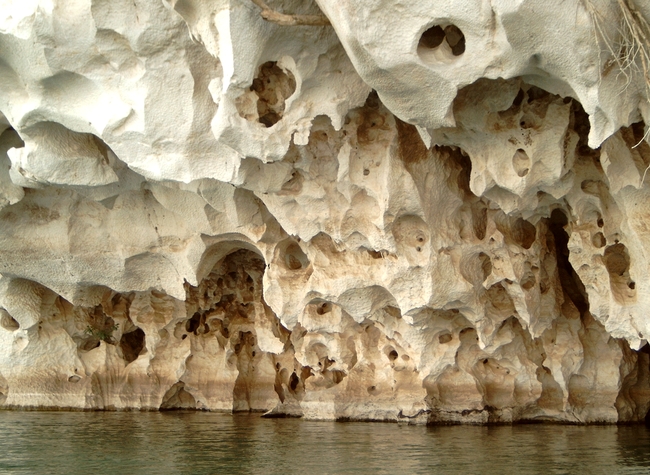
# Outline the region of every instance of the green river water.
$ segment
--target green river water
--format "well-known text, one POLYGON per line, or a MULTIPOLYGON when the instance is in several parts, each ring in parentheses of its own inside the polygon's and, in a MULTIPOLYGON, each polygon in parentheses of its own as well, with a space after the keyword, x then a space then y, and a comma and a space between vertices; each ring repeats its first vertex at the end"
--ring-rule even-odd
POLYGON ((508 426, 451 426, 429 427, 382 423, 352 423, 312 422, 296 419, 261 419, 259 414, 236 415, 196 412, 139 413, 116 412, 0 412, 0 474, 81 474, 86 475, 119 474, 510 474, 650 474, 650 430, 644 426, 570 426, 541 424, 508 426))

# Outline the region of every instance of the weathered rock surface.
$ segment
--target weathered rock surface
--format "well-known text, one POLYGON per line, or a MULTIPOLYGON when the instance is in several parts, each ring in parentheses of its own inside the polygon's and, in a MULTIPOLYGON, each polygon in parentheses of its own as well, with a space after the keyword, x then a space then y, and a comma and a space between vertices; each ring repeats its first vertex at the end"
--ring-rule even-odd
MULTIPOLYGON (((349 1, 269 1, 270 8, 291 15, 326 15, 332 25, 287 26, 265 20, 253 0, 8 0, 0 9, 0 407, 24 408, 253 410, 309 418, 483 423, 534 420, 581 422, 643 421, 650 409, 650 227, 649 145, 646 136, 650 110, 640 55, 624 62, 605 44, 621 32, 616 1, 349 1)), ((638 1, 637 19, 650 18, 647 4, 638 1)))

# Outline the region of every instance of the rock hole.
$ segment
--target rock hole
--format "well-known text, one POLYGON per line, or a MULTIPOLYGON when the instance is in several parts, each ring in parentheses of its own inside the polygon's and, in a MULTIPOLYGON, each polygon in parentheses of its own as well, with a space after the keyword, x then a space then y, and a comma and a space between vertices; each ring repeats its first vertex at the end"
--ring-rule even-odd
POLYGON ((250 89, 258 95, 257 110, 259 118, 258 121, 267 127, 271 127, 282 118, 285 108, 285 100, 291 96, 295 91, 296 87, 296 82, 293 75, 290 71, 281 69, 276 62, 266 62, 260 66, 258 78, 254 79, 250 89))
POLYGON ((597 222, 597 226, 601 228, 604 226, 604 222, 602 218, 598 218, 597 222))
POLYGON ((445 39, 451 48, 453 56, 458 56, 462 55, 465 51, 466 44, 464 35, 460 29, 454 25, 449 25, 444 29, 445 35, 445 39))
POLYGON ((521 279, 520 283, 521 287, 525 290, 529 290, 536 286, 537 282, 535 276, 532 271, 528 271, 526 272, 525 272, 521 279))
POLYGON ((487 229, 487 206, 481 201, 472 204, 472 218, 473 230, 474 234, 477 239, 482 240, 485 238, 487 229))
POLYGON ((592 244, 597 248, 601 248, 605 246, 607 242, 605 237, 602 232, 598 232, 592 236, 592 244))
POLYGON ((462 31, 456 26, 452 24, 444 27, 440 25, 433 25, 425 31, 420 38, 418 45, 418 53, 422 59, 428 62, 439 61, 449 61, 463 54, 466 48, 466 40, 462 31))
POLYGON ((397 243, 401 246, 405 246, 409 248, 414 249, 418 252, 421 252, 423 248, 422 244, 429 242, 429 235, 427 231, 428 226, 420 217, 412 215, 406 215, 398 218, 393 224, 392 231, 394 237, 397 243))
POLYGON ((395 361, 398 357, 399 355, 397 351, 393 349, 387 355, 390 361, 395 361))
POLYGON ((134 331, 123 334, 120 340, 119 345, 121 349, 124 360, 128 363, 135 361, 145 347, 145 334, 143 330, 138 328, 134 331))
POLYGON ((296 391, 296 387, 297 388, 300 381, 299 378, 295 372, 296 371, 294 371, 291 376, 289 382, 289 386, 292 391, 296 391))
POLYGON ((248 120, 256 119, 266 127, 271 127, 282 118, 285 110, 285 101, 295 92, 296 86, 295 78, 291 72, 280 67, 273 60, 260 65, 258 76, 253 81, 248 91, 236 99, 235 103, 240 116, 248 120))
POLYGON ((199 312, 195 312, 191 319, 186 322, 185 328, 187 332, 194 333, 196 334, 196 332, 199 327, 201 323, 201 316, 199 312))
POLYGON ((364 169, 363 171, 363 175, 366 176, 368 176, 370 174, 370 170, 368 169, 364 169))
POLYGON ((332 304, 329 302, 325 302, 317 306, 316 311, 318 315, 323 315, 328 313, 331 312, 332 308, 332 304))
POLYGON ((529 249, 535 241, 536 237, 536 230, 535 226, 528 221, 522 218, 518 218, 515 222, 512 228, 513 234, 512 232, 513 238, 519 245, 525 249, 529 249))
POLYGON ((481 269, 483 274, 483 280, 484 282, 492 272, 493 266, 490 258, 485 252, 480 252, 478 255, 479 261, 481 265, 481 269))
POLYGON ((453 335, 450 333, 445 333, 440 335, 439 335, 438 339, 440 344, 444 344, 448 343, 453 339, 453 335))
POLYGON ((196 400, 190 393, 185 390, 185 386, 183 382, 177 382, 164 394, 160 409, 162 411, 178 410, 187 409, 196 409, 196 400))
MULTIPOLYGON (((583 316, 589 309, 589 303, 587 294, 584 285, 575 271, 569 260, 569 250, 568 248, 569 236, 564 228, 568 223, 568 219, 565 213, 559 209, 554 209, 548 222, 548 227, 554 244, 558 273, 563 290, 583 316)), ((547 234, 547 242, 552 240, 547 234)))
POLYGON ((367 249, 368 254, 374 259, 380 259, 389 253, 385 250, 382 250, 378 251, 371 249, 367 249))
POLYGON ((329 373, 330 376, 332 381, 335 385, 339 384, 345 377, 347 375, 344 371, 338 370, 330 370, 329 373))
POLYGON ((291 270, 299 270, 308 267, 309 263, 309 259, 296 242, 290 242, 285 248, 283 258, 282 260, 286 269, 291 270))
POLYGON ((629 269, 630 267, 630 258, 626 246, 621 243, 608 246, 605 250, 603 258, 610 280, 610 286, 613 296, 618 303, 625 305, 633 303, 636 297, 636 284, 630 277, 629 269))
POLYGON ((605 263, 608 273, 615 276, 622 276, 629 270, 630 260, 625 245, 618 243, 606 248, 604 255, 605 263))
POLYGON ((526 176, 529 172, 531 164, 531 160, 525 150, 519 148, 515 153, 512 159, 513 167, 518 176, 522 177, 526 176))
POLYGON ((420 40, 420 46, 427 48, 432 49, 439 47, 445 39, 445 32, 442 27, 438 25, 434 25, 423 33, 420 40))

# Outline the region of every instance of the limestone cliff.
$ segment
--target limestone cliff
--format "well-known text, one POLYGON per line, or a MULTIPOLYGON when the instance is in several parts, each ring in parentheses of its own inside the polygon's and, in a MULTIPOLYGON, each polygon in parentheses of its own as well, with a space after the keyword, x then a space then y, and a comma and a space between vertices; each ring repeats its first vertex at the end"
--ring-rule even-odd
POLYGON ((545 420, 576 422, 643 421, 650 408, 650 197, 649 92, 650 4, 637 0, 315 0, 6 0, 0 4, 0 407, 16 408, 256 410, 308 418, 482 423, 545 420))

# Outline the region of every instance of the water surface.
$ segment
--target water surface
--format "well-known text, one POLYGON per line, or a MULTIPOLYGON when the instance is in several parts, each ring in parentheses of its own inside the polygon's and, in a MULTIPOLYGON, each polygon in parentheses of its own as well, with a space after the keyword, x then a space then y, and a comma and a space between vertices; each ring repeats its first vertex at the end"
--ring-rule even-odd
POLYGON ((650 431, 644 426, 590 426, 528 425, 483 427, 471 426, 424 427, 382 423, 346 423, 312 422, 295 419, 262 419, 257 415, 235 415, 194 412, 140 413, 95 412, 0 412, 0 474, 7 474, 288 474, 431 474, 650 474, 650 431))

